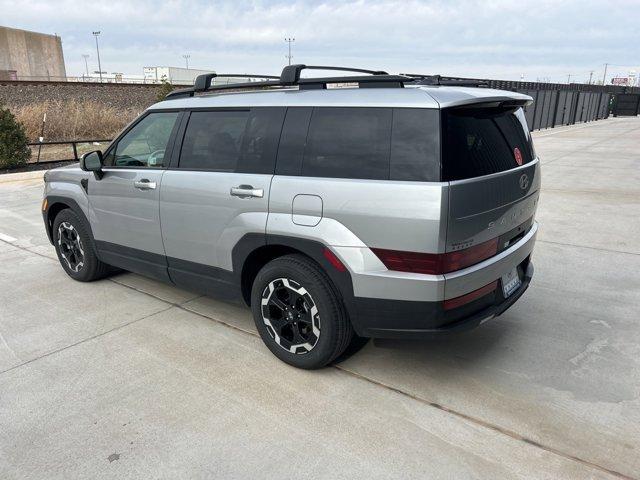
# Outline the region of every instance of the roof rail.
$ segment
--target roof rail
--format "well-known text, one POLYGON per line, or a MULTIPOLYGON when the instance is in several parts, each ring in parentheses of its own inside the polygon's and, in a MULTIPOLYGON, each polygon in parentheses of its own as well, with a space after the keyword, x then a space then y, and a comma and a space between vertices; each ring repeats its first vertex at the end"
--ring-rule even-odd
POLYGON ((302 64, 295 64, 293 65, 289 65, 284 67, 281 74, 280 79, 281 82, 286 85, 294 85, 299 83, 301 71, 307 69, 320 70, 343 71, 351 72, 362 73, 373 75, 388 75, 388 73, 384 71, 377 71, 364 69, 344 67, 326 66, 309 66, 302 64))
POLYGON ((407 73, 400 74, 414 79, 414 84, 419 85, 432 85, 455 86, 488 87, 488 82, 481 80, 459 78, 443 77, 439 75, 413 74, 407 73))
POLYGON ((251 78, 274 79, 280 79, 280 77, 271 75, 243 74, 222 74, 211 73, 207 74, 197 75, 194 85, 194 90, 197 92, 201 91, 205 91, 211 87, 212 80, 215 78, 251 78))
POLYGON ((391 87, 402 88, 407 82, 416 85, 446 85, 469 86, 487 86, 485 82, 469 79, 460 79, 446 78, 439 75, 406 74, 392 75, 380 70, 371 70, 348 67, 326 66, 310 66, 302 64, 295 64, 284 67, 280 76, 239 74, 217 74, 213 73, 200 75, 196 78, 193 88, 178 90, 167 95, 166 99, 192 96, 197 92, 232 90, 243 90, 273 88, 283 88, 296 86, 300 89, 326 89, 328 84, 347 83, 357 83, 360 88, 375 87, 391 87), (325 70, 347 72, 363 73, 368 75, 310 78, 301 78, 302 70, 325 70), (217 77, 236 77, 269 79, 263 81, 217 85, 212 85, 212 80, 217 77))
MULTIPOLYGON (((279 79, 280 77, 271 75, 249 74, 225 74, 209 73, 196 76, 194 87, 190 88, 181 89, 173 91, 166 95, 165 99, 172 99, 184 97, 193 97, 195 92, 203 92, 208 90, 211 88, 211 84, 214 78, 249 78, 272 79, 279 79)), ((227 84, 230 85, 244 85, 242 84, 227 84)), ((262 83, 260 82, 250 82, 253 83, 262 83)))

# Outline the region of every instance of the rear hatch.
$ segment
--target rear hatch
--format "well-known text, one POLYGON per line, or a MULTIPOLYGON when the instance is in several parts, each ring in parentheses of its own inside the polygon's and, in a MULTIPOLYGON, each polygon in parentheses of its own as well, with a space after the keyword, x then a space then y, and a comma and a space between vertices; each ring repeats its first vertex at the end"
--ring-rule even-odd
POLYGON ((540 170, 522 108, 514 102, 490 102, 442 109, 442 180, 450 182, 449 195, 449 215, 447 227, 446 252, 461 250, 491 240, 499 239, 497 251, 503 250, 523 236, 531 226, 537 205, 540 186, 540 170))

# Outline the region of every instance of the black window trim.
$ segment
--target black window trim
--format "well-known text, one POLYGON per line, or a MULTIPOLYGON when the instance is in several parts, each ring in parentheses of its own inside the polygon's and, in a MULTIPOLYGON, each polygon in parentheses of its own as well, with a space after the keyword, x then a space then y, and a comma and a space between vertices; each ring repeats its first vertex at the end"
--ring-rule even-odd
POLYGON ((168 170, 175 170, 187 172, 205 172, 252 175, 274 175, 277 162, 277 153, 285 119, 288 108, 284 106, 267 106, 226 107, 191 107, 184 110, 184 116, 181 124, 178 130, 174 150, 168 170), (255 109, 261 108, 280 108, 284 110, 283 118, 278 137, 278 144, 276 150, 276 158, 274 161, 274 167, 272 173, 260 174, 245 172, 230 172, 227 170, 207 168, 188 168, 180 167, 180 159, 184 143, 186 132, 192 113, 197 112, 250 112, 255 109))
MULTIPOLYGON (((137 118, 130 123, 110 144, 104 152, 102 157, 107 157, 117 146, 120 141, 135 127, 147 117, 152 114, 159 113, 178 113, 178 115, 167 144, 167 151, 170 151, 170 156, 169 165, 173 159, 174 148, 176 143, 176 138, 184 116, 184 109, 171 108, 169 109, 161 109, 147 110, 137 118)), ((168 165, 150 167, 113 165, 104 166, 103 170, 107 171, 114 170, 164 170, 168 169, 168 165)))

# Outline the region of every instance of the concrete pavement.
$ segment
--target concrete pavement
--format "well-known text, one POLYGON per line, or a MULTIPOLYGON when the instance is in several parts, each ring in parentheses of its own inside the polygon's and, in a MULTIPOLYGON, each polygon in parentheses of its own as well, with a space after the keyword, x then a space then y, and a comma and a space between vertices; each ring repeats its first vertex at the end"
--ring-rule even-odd
POLYGON ((368 343, 363 350, 339 365, 316 372, 298 371, 276 360, 256 336, 249 311, 127 273, 90 284, 75 283, 64 274, 45 235, 39 211, 42 186, 39 178, 0 180, 0 478, 289 478, 640 478, 640 222, 640 118, 621 118, 536 133, 536 148, 543 162, 543 190, 538 217, 541 227, 534 256, 536 274, 528 292, 509 312, 471 332, 429 341, 368 343))

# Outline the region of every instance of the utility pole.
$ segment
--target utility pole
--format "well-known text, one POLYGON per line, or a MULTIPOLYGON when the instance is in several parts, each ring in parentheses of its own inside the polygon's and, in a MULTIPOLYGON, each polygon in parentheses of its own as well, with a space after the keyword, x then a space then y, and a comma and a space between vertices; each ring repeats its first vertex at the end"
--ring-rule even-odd
POLYGON ((294 41, 295 43, 295 38, 289 37, 287 38, 285 38, 285 40, 288 44, 288 55, 284 56, 288 59, 288 65, 291 65, 291 59, 293 58, 291 52, 291 45, 294 41))
POLYGON ((82 54, 83 60, 84 58, 86 73, 87 77, 89 77, 89 75, 88 64, 87 59, 91 56, 87 54, 82 54))
POLYGON ((590 71, 590 75, 588 83, 589 84, 593 83, 592 82, 592 78, 594 71, 590 71))
POLYGON ((571 74, 568 74, 568 78, 567 83, 570 84, 571 76, 571 74))
POLYGON ((186 69, 189 69, 189 61, 190 55, 188 54, 184 54, 181 56, 185 59, 186 65, 186 69))
POLYGON ((604 85, 606 85, 606 75, 607 71, 608 63, 605 63, 604 66, 603 84, 604 85))
POLYGON ((96 44, 97 55, 99 72, 100 79, 100 83, 102 83, 102 72, 100 58, 99 52, 98 37, 99 36, 101 32, 99 31, 93 31, 92 34, 94 35, 96 44))

